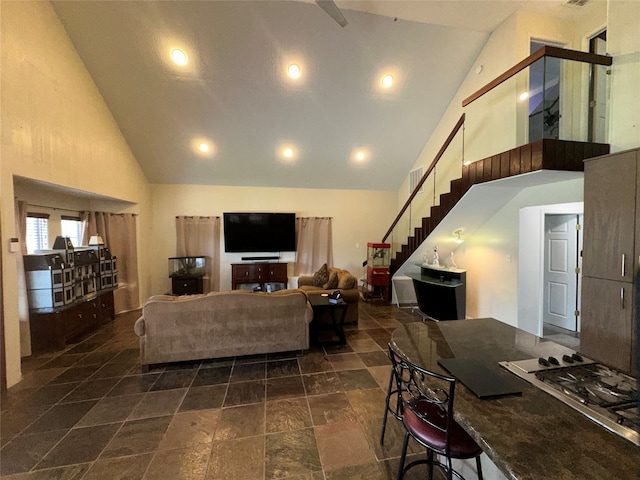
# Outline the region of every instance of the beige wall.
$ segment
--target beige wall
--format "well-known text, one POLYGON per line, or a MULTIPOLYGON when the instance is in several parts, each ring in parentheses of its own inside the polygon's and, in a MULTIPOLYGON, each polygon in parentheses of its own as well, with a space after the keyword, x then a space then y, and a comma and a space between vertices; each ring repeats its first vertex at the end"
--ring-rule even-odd
MULTIPOLYGON (((366 242, 379 241, 397 213, 395 205, 395 191, 366 191, 281 188, 177 185, 152 185, 152 202, 154 207, 152 217, 153 231, 149 246, 153 254, 148 272, 153 295, 170 291, 167 258, 176 255, 175 215, 202 216, 222 216, 223 212, 237 211, 292 212, 304 217, 332 217, 334 261, 335 266, 348 270, 358 278, 362 276, 363 270, 362 263, 366 258, 366 242)), ((231 263, 241 262, 242 254, 225 254, 223 238, 221 238, 221 290, 229 289, 231 285, 231 263)), ((294 253, 283 253, 281 262, 295 262, 294 253)))
MULTIPOLYGON (((526 71, 518 75, 516 79, 508 81, 463 109, 462 101, 529 55, 530 41, 537 40, 562 44, 567 48, 579 50, 583 48, 583 38, 598 31, 597 25, 606 25, 606 3, 597 1, 589 11, 589 15, 581 17, 580 23, 527 11, 517 12, 493 32, 454 97, 433 134, 426 144, 414 165, 426 168, 431 162, 462 113, 466 114, 465 127, 464 156, 466 160, 474 161, 516 147, 516 140, 523 140, 525 127, 516 115, 517 111, 516 103, 517 95, 527 88, 519 88, 527 83, 526 71), (483 67, 478 74, 478 67, 483 67)), ((399 203, 406 201, 408 188, 406 181, 399 191, 399 203)), ((443 165, 437 168, 441 170, 460 171, 457 164, 453 168, 443 165)), ((449 161, 459 164, 460 156, 453 156, 449 161)), ((441 185, 438 190, 448 191, 448 185, 441 185)), ((442 182, 449 181, 444 175, 440 176, 442 182)))
MULTIPOLYGON (((588 50, 588 39, 606 27, 608 31, 607 51, 614 57, 611 81, 611 102, 609 138, 613 151, 640 146, 638 131, 640 124, 640 90, 636 86, 640 73, 640 38, 636 21, 640 16, 640 1, 592 1, 582 15, 571 20, 556 18, 532 12, 522 11, 509 18, 491 35, 413 167, 428 167, 463 111, 467 113, 465 125, 465 159, 474 161, 513 147, 522 134, 518 121, 513 115, 516 110, 512 102, 506 105, 499 99, 484 98, 475 102, 483 108, 462 108, 462 100, 527 56, 531 39, 555 42, 577 50, 588 50), (475 71, 481 64, 483 69, 479 74, 475 71)), ((565 189, 555 195, 548 189, 529 190, 526 197, 522 196, 507 205, 483 228, 465 241, 464 246, 455 251, 457 267, 468 269, 468 303, 467 314, 474 317, 493 316, 514 325, 518 325, 518 219, 517 210, 522 206, 582 201, 582 184, 565 189)), ((460 155, 446 158, 438 171, 459 172, 460 155)), ((399 208, 408 196, 408 179, 398 192, 397 202, 399 208)), ((439 174, 438 193, 449 190, 447 176, 439 174)), ((516 84, 527 80, 520 79, 501 88, 516 91, 516 84)), ((416 218, 429 215, 420 213, 415 208, 412 215, 416 218)), ((424 198, 415 204, 429 203, 424 198)), ((588 83, 580 86, 583 91, 588 87, 588 83)), ((571 92, 581 98, 583 93, 571 92)))
MULTIPOLYGON (((114 211, 133 211, 140 214, 139 236, 143 241, 148 230, 149 188, 146 179, 94 84, 49 3, 45 2, 4 2, 0 3, 0 26, 2 50, 0 79, 1 109, 1 204, 3 272, 3 296, 7 381, 9 386, 20 380, 20 323, 18 318, 16 255, 9 252, 9 238, 16 236, 14 221, 14 175, 63 187, 70 195, 85 198, 74 202, 79 205, 114 211), (78 196, 74 192, 91 192, 92 197, 78 196)), ((32 194, 53 207, 63 201, 56 195, 41 192, 32 194)), ((145 259, 141 256, 140 269, 145 270, 145 259)), ((141 292, 147 293, 147 287, 141 284, 141 292)))
POLYGON ((636 0, 610 0, 608 12, 607 50, 613 59, 611 83, 610 132, 609 142, 613 152, 626 150, 640 146, 640 88, 638 84, 640 77, 640 29, 638 25, 640 20, 640 2, 636 0))

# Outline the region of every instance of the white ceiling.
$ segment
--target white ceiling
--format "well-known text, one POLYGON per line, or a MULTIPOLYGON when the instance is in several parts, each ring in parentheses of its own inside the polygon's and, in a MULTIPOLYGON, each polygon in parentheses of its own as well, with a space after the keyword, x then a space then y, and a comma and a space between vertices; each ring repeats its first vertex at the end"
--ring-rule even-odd
POLYGON ((521 0, 489 1, 337 1, 349 24, 343 29, 314 3, 305 1, 121 1, 53 1, 55 9, 138 161, 151 183, 391 190, 399 188, 492 30, 526 2, 521 0), (170 63, 167 51, 176 45, 186 49, 190 62, 183 70, 170 63), (294 84, 283 72, 291 60, 302 66, 302 80, 294 84), (389 71, 395 76, 396 84, 386 92, 377 86, 382 74, 389 71), (280 149, 283 144, 292 144, 297 152, 293 161, 281 158, 280 149), (203 139, 215 144, 213 154, 203 155, 194 148, 203 139), (354 161, 353 152, 360 147, 370 152, 364 164, 354 161))

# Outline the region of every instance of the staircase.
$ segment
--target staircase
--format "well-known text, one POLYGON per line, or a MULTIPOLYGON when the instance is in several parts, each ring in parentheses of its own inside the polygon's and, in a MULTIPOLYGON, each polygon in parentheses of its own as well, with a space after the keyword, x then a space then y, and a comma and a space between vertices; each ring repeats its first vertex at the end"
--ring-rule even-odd
POLYGON ((390 279, 396 273, 427 238, 473 185, 543 170, 570 171, 584 171, 583 160, 609 153, 609 145, 605 144, 548 139, 543 139, 475 162, 467 166, 463 166, 462 177, 451 181, 449 193, 441 194, 439 205, 430 207, 430 216, 422 218, 421 227, 415 228, 414 233, 394 256, 391 261, 390 270, 390 279))

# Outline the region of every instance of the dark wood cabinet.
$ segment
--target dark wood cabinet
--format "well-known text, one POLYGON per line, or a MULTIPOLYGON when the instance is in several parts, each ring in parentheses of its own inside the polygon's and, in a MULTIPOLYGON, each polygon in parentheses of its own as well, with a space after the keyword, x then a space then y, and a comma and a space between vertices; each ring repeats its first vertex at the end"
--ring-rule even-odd
POLYGON ((282 283, 286 287, 288 281, 287 272, 287 263, 278 263, 260 262, 262 263, 240 264, 232 264, 232 289, 237 289, 238 285, 256 283, 260 284, 271 283, 282 283))
POLYGON ((581 353, 626 372, 636 373, 634 360, 636 348, 634 318, 636 305, 634 295, 635 284, 634 277, 640 266, 640 223, 638 219, 640 212, 640 150, 636 149, 585 161, 584 200, 584 235, 581 316, 581 353))
POLYGON ((104 292, 108 294, 102 294, 97 297, 97 301, 99 310, 99 316, 103 324, 115 319, 115 315, 114 296, 112 291, 110 292, 104 292))
POLYGON ((88 299, 76 302, 68 306, 52 309, 47 312, 30 311, 30 322, 32 354, 65 349, 66 344, 74 341, 96 330, 104 324, 114 320, 115 316, 113 290, 102 292, 96 296, 88 299))
POLYGON ((66 341, 75 339, 81 337, 85 332, 89 332, 99 327, 100 321, 98 317, 99 311, 96 299, 94 299, 89 301, 81 302, 67 312, 65 330, 65 339, 66 341))
POLYGON ((171 277, 172 281, 172 294, 177 295, 185 295, 200 294, 204 293, 203 290, 203 276, 195 276, 191 277, 185 276, 175 276, 171 277))
POLYGON ((287 263, 270 263, 268 268, 269 272, 269 282, 278 283, 282 283, 286 286, 288 281, 287 270, 287 263))

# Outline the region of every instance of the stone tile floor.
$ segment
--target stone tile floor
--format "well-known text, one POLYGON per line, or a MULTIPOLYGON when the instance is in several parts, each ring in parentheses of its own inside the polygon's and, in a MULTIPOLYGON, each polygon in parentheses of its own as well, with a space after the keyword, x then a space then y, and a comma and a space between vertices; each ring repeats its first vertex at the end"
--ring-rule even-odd
MULTIPOLYGON (((347 327, 347 345, 314 347, 308 351, 163 365, 142 375, 138 355, 138 340, 132 329, 140 311, 119 315, 113 323, 61 353, 29 356, 23 360, 23 380, 2 395, 0 406, 0 476, 8 480, 101 479, 244 480, 282 478, 297 480, 395 479, 404 429, 395 419, 389 418, 384 448, 379 441, 389 370, 386 347, 392 332, 399 324, 421 320, 420 315, 386 304, 361 302, 359 325, 347 327)), ((425 473, 415 468, 406 478, 418 478, 425 473)), ((414 456, 424 451, 412 444, 410 451, 414 456)))
POLYGON ((544 338, 577 351, 580 347, 580 336, 579 332, 564 329, 548 323, 543 323, 543 336, 544 338))

